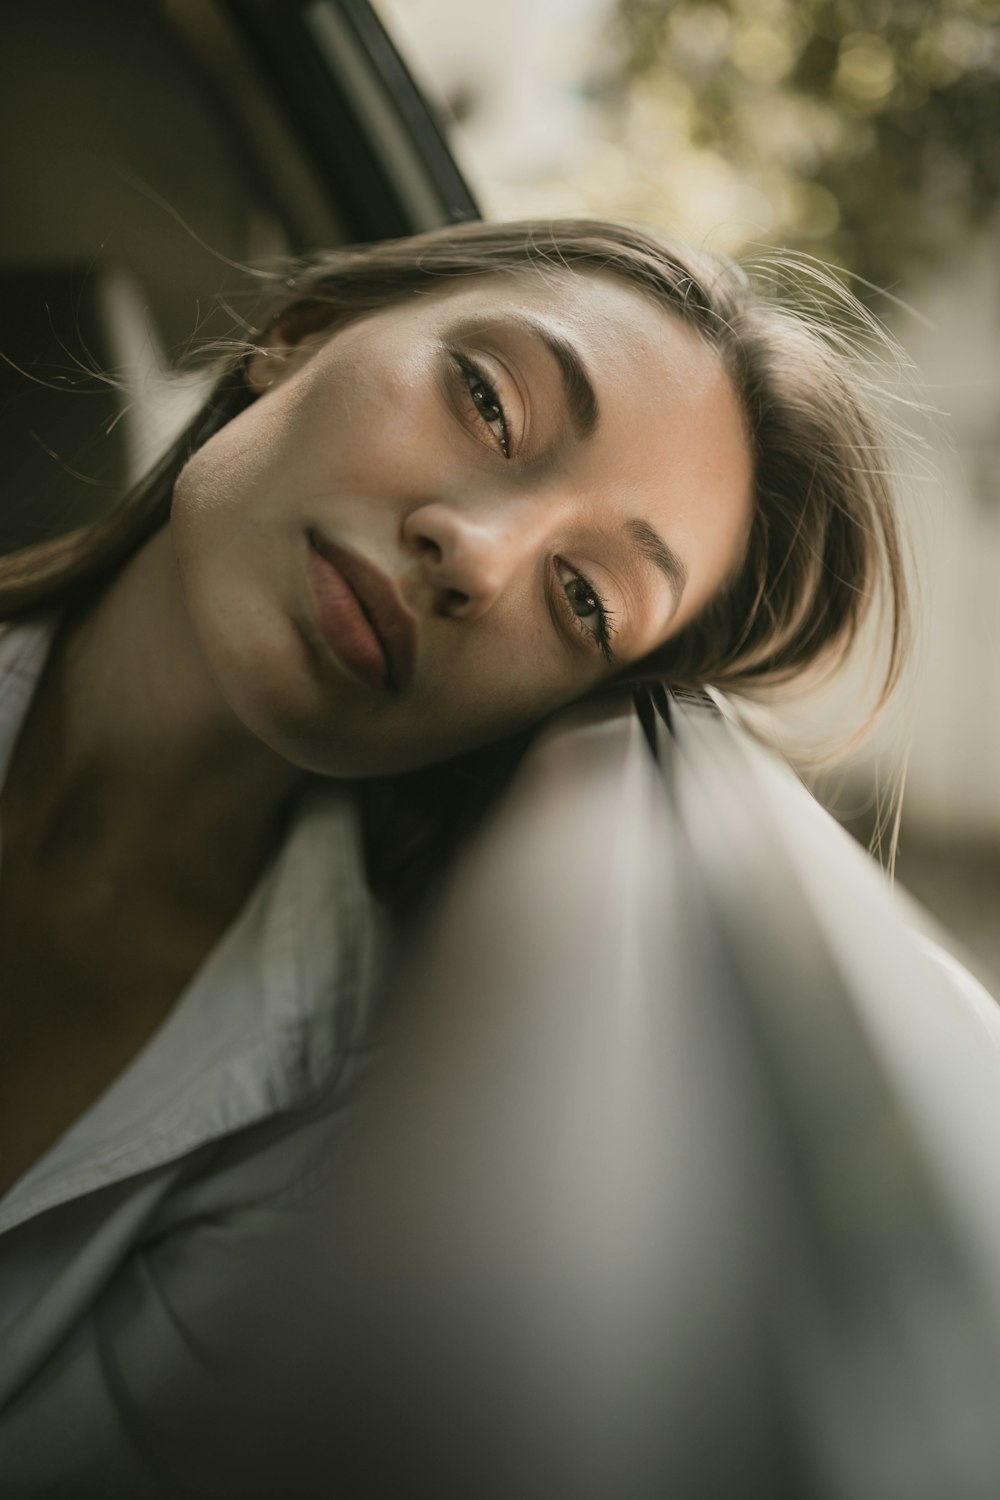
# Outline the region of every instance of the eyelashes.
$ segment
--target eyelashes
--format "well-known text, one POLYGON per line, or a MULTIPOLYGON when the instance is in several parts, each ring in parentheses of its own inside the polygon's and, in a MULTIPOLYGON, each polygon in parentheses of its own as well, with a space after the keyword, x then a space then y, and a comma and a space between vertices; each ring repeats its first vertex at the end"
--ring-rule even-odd
POLYGON ((614 617, 597 588, 586 576, 561 559, 556 559, 555 567, 560 594, 575 626, 579 630, 595 643, 609 662, 615 663, 616 659, 611 643, 614 632, 614 617), (585 624, 588 619, 593 620, 593 625, 585 624), (567 575, 566 579, 562 576, 563 570, 567 575))
MULTIPOLYGON (((557 590, 562 608, 576 630, 612 664, 617 660, 611 644, 614 631, 614 617, 600 592, 588 577, 561 559, 555 559, 557 590)), ((459 374, 472 424, 478 428, 481 436, 507 459, 511 458, 511 431, 503 404, 496 387, 481 366, 466 356, 453 352, 451 357, 459 374)))
POLYGON ((466 357, 455 354, 451 355, 461 375, 474 420, 485 431, 483 435, 492 443, 498 446, 505 460, 511 458, 511 434, 504 407, 495 387, 481 368, 466 357))

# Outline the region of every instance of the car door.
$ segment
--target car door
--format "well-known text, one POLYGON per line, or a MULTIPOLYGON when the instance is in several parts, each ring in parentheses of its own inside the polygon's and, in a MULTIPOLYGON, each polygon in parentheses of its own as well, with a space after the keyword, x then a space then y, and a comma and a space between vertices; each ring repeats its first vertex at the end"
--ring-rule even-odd
MULTIPOLYGON (((501 807, 470 848, 428 921, 424 948, 402 979, 350 1184, 355 1263, 337 1283, 340 1305, 363 1310, 338 1322, 335 1355, 318 1339, 312 1386, 332 1406, 365 1388, 392 1443, 382 1448, 337 1431, 337 1460, 390 1496, 424 1463, 440 1495, 794 1497, 992 1500, 1000 1467, 1000 1156, 1000 1014, 975 981, 921 933, 921 920, 780 760, 743 731, 713 694, 656 691, 578 705, 551 720, 530 748, 501 807)), ((341 1185, 308 1228, 315 1286, 336 1264, 341 1185)))

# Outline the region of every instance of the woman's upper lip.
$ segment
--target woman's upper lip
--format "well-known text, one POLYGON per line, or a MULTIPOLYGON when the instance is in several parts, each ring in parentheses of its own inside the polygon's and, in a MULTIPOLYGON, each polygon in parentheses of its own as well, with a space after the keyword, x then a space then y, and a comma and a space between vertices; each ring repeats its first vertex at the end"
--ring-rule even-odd
POLYGON ((357 598, 381 643, 387 658, 391 685, 397 690, 405 688, 413 676, 416 641, 413 617, 403 605, 390 579, 366 559, 332 542, 313 527, 309 529, 308 538, 314 549, 337 569, 357 598))

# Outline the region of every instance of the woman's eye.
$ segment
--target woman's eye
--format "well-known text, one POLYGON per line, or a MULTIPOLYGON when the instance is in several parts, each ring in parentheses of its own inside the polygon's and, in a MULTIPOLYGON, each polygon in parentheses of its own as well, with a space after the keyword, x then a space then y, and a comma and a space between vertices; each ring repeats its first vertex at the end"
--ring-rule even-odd
POLYGON ((585 619, 599 617, 602 609, 601 601, 592 588, 582 576, 575 576, 566 587, 566 593, 572 609, 578 618, 585 619))
POLYGON ((455 356, 455 361, 459 370, 477 421, 482 423, 489 431, 491 441, 498 442, 504 457, 510 457, 510 435, 505 412, 497 391, 483 371, 469 360, 455 356))
POLYGON ((470 392, 474 402, 486 422, 491 424, 503 421, 503 412, 493 388, 484 381, 475 379, 470 385, 470 392))
POLYGON ((611 648, 612 616, 598 590, 585 576, 560 561, 557 565, 557 572, 565 600, 579 628, 594 640, 608 660, 614 662, 616 658, 611 648))

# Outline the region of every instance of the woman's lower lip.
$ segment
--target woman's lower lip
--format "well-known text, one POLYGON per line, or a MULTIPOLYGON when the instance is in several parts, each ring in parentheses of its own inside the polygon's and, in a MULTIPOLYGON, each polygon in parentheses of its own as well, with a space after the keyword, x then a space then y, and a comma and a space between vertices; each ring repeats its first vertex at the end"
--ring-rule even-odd
POLYGON ((319 554, 310 542, 308 548, 307 567, 319 630, 341 664, 367 685, 383 689, 388 685, 389 669, 387 658, 380 640, 355 595, 333 563, 319 554))

